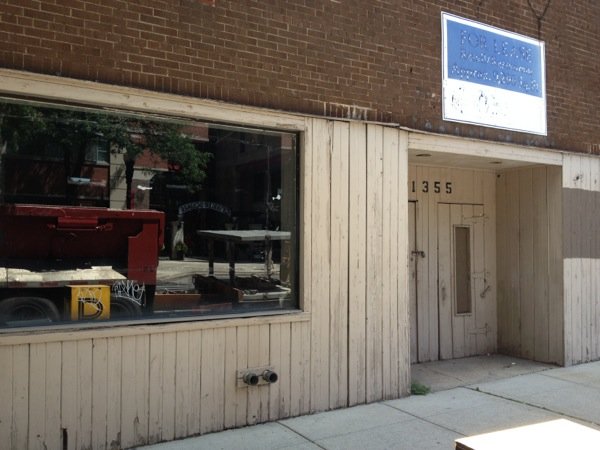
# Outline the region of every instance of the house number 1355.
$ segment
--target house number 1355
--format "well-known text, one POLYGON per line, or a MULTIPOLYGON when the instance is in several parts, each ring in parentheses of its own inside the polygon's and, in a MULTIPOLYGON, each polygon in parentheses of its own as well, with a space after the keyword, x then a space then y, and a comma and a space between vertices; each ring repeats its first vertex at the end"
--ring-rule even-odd
POLYGON ((452 182, 447 182, 435 181, 431 182, 427 180, 423 180, 418 183, 416 181, 412 181, 412 192, 415 193, 418 188, 421 192, 426 193, 434 192, 432 193, 441 193, 443 189, 446 194, 452 194, 452 182))

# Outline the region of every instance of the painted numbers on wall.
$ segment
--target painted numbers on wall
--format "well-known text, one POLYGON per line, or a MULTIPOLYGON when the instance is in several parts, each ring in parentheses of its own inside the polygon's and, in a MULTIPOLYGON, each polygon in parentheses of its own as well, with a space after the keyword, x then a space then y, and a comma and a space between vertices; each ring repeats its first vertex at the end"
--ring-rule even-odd
POLYGON ((422 180, 418 181, 413 180, 411 183, 411 192, 415 193, 418 191, 424 193, 429 193, 440 194, 438 193, 452 194, 452 182, 442 181, 436 180, 432 181, 428 180, 422 180))

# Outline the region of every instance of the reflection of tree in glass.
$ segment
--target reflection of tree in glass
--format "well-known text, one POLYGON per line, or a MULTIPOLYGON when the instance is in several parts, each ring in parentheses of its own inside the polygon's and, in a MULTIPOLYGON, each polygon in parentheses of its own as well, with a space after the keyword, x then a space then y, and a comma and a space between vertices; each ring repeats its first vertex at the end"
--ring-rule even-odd
POLYGON ((205 168, 212 154, 198 151, 191 139, 181 131, 187 124, 162 119, 150 120, 139 116, 93 111, 87 111, 41 107, 16 104, 0 103, 0 146, 5 144, 7 153, 18 153, 39 156, 49 156, 49 152, 56 153, 63 157, 67 174, 78 174, 85 159, 86 149, 94 143, 104 143, 114 152, 120 151, 124 153, 127 193, 127 207, 129 208, 131 185, 135 160, 145 149, 168 162, 170 170, 177 172, 179 176, 188 186, 199 187, 206 175, 205 168))

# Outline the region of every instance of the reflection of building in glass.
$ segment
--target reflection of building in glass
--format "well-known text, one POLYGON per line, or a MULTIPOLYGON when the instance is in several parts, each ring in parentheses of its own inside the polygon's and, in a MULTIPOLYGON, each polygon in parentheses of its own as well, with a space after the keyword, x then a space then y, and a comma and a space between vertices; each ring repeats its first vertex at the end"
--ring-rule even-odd
MULTIPOLYGON (((109 206, 116 209, 128 208, 139 210, 150 208, 164 212, 166 220, 161 233, 165 238, 161 253, 163 257, 156 284, 157 302, 153 302, 154 286, 146 292, 146 310, 151 314, 192 314, 243 309, 288 308, 297 305, 295 283, 297 243, 297 214, 296 137, 292 134, 180 120, 119 113, 28 105, 4 102, 0 111, 4 120, 1 132, 4 150, 1 167, 6 202, 90 206, 109 206), (175 291, 187 297, 173 297, 175 291)), ((142 232, 134 227, 128 230, 130 239, 142 232)), ((104 263, 111 264, 111 252, 106 250, 104 263)), ((69 263, 69 269, 78 269, 75 259, 69 263)), ((83 231, 73 229, 73 240, 83 231)), ((119 257, 122 262, 128 253, 125 249, 119 257)), ((84 263, 89 267, 97 262, 90 260, 84 263)), ((110 224, 101 229, 112 230, 110 224)))

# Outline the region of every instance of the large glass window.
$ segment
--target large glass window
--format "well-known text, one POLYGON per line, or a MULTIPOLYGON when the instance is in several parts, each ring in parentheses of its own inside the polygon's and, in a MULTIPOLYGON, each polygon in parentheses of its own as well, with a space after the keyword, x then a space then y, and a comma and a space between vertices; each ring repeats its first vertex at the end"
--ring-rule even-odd
POLYGON ((298 142, 295 134, 177 118, 34 103, 21 100, 0 101, 0 182, 2 202, 0 209, 0 328, 109 320, 163 318, 183 319, 197 316, 297 309, 298 231, 298 142))

